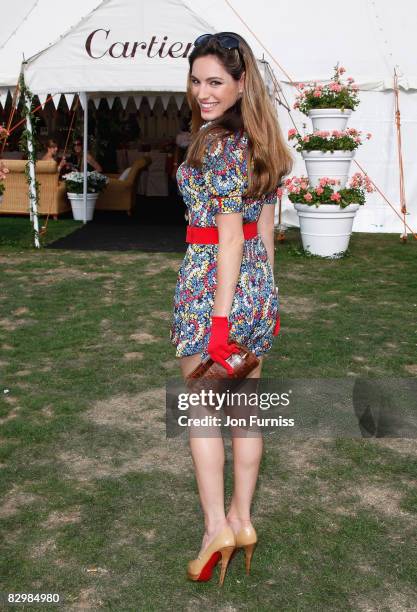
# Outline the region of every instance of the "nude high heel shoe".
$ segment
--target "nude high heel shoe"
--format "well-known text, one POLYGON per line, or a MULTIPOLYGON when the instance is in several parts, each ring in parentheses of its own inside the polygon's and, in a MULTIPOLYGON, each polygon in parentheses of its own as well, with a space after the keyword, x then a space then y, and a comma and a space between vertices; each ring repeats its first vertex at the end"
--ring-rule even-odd
POLYGON ((252 525, 246 527, 242 527, 236 535, 235 537, 236 541, 236 548, 244 547, 245 555, 245 560, 246 574, 249 575, 252 556, 257 542, 257 535, 255 530, 252 525))
POLYGON ((225 527, 213 540, 200 556, 188 563, 187 575, 190 580, 197 581, 207 581, 211 579, 213 570, 221 558, 221 568, 219 584, 223 585, 226 571, 230 558, 235 548, 235 536, 233 530, 229 527, 225 527))

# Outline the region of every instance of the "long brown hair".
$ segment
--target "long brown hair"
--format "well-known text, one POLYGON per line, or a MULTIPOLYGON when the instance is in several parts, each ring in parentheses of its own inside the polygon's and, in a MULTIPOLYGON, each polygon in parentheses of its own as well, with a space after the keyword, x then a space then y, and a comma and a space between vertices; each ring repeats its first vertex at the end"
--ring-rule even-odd
POLYGON ((191 123, 191 131, 193 139, 187 153, 186 162, 192 166, 200 168, 209 142, 232 134, 243 129, 248 137, 249 150, 248 171, 248 188, 245 195, 255 197, 275 190, 281 181, 282 177, 290 173, 293 163, 293 158, 282 134, 276 112, 270 99, 252 51, 247 43, 240 35, 228 32, 239 40, 239 49, 224 49, 215 37, 210 37, 202 44, 194 48, 189 57, 189 70, 187 82, 187 99, 192 112, 191 123), (204 123, 199 106, 191 91, 191 73, 195 59, 213 54, 220 61, 227 72, 237 81, 245 71, 245 77, 242 97, 219 118, 211 122, 207 127, 200 129, 204 123))

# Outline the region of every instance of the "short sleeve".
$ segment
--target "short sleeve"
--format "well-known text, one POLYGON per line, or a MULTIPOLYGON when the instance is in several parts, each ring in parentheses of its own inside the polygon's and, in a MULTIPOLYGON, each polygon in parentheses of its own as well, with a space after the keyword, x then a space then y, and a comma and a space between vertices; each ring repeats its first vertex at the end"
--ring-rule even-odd
POLYGON ((275 205, 277 201, 277 191, 275 190, 273 191, 265 194, 262 198, 262 203, 268 205, 275 205))
POLYGON ((235 134, 211 144, 210 150, 206 153, 203 164, 204 179, 211 208, 212 214, 235 213, 243 212, 242 194, 247 190, 247 138, 235 134))

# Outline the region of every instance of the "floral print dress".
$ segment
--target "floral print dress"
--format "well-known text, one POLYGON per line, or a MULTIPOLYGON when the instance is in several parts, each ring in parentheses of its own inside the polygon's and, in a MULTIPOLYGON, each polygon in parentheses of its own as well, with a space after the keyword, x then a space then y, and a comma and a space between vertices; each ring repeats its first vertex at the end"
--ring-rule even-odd
MULTIPOLYGON (((243 223, 258 221, 263 205, 274 205, 276 201, 276 191, 257 198, 250 198, 243 195, 248 183, 247 167, 248 139, 246 133, 241 131, 220 140, 214 149, 205 154, 201 168, 195 168, 182 163, 177 172, 178 185, 188 210, 189 224, 193 226, 206 227, 216 226, 215 214, 242 213, 243 223)), ((189 244, 178 274, 174 298, 174 307, 170 341, 176 346, 176 356, 181 357, 201 353, 203 360, 207 355, 207 347, 209 339, 216 286, 217 244, 189 244)), ((278 293, 274 289, 274 277, 262 239, 258 236, 244 242, 242 261, 229 319, 231 326, 230 334, 233 339, 245 345, 258 356, 267 353, 272 345, 273 331, 279 307, 278 293)))

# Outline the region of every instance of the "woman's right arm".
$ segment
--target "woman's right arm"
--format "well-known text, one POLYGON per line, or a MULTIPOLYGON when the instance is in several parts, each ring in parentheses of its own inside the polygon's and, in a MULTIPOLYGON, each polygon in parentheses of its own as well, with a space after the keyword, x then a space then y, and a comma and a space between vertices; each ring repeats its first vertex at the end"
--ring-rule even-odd
POLYGON ((229 317, 234 297, 239 276, 243 253, 244 239, 242 227, 242 214, 236 213, 230 214, 220 214, 216 215, 216 220, 219 236, 217 259, 217 279, 215 297, 213 309, 213 316, 222 316, 229 317))

